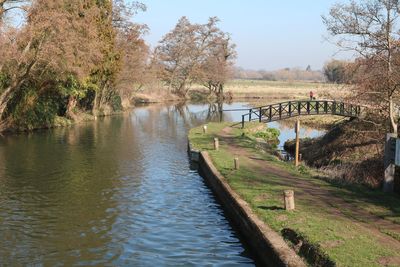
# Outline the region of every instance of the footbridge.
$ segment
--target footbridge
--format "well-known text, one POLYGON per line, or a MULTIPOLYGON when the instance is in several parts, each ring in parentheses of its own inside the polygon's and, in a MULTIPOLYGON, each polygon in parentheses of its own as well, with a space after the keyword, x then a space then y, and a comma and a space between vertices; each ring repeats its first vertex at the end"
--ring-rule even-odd
POLYGON ((248 113, 242 115, 242 127, 243 129, 246 121, 272 122, 294 117, 308 115, 334 115, 353 118, 359 117, 361 113, 361 106, 359 105, 332 100, 293 100, 295 101, 290 101, 267 105, 248 109, 248 113))

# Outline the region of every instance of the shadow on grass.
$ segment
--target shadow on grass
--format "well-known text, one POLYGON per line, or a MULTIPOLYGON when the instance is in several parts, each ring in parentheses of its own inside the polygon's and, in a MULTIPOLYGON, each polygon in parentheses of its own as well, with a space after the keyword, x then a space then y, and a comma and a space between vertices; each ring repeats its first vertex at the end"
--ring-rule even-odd
POLYGON ((258 206, 257 208, 265 210, 284 210, 284 208, 277 206, 258 206))

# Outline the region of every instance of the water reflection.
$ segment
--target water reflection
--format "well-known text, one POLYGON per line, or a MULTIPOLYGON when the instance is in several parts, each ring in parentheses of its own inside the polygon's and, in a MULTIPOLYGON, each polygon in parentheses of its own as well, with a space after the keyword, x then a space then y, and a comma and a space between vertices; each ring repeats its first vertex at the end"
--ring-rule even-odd
MULTIPOLYGON (((219 120, 218 114, 222 109, 243 107, 241 103, 217 105, 201 104, 181 105, 158 105, 136 109, 129 114, 105 118, 72 127, 12 136, 0 137, 0 261, 3 265, 128 265, 215 265, 253 265, 253 262, 224 217, 223 213, 210 192, 196 172, 190 170, 186 152, 187 130, 208 120, 219 120)), ((239 121, 240 114, 224 114, 224 120, 239 121)))
MULTIPOLYGON (((294 129, 294 124, 292 125, 289 124, 284 121, 278 122, 280 121, 276 121, 276 122, 267 123, 268 127, 273 128, 279 129, 280 130, 279 143, 278 147, 279 149, 283 149, 284 143, 289 140, 294 139, 296 138, 296 134, 294 129)), ((322 136, 325 132, 325 131, 312 128, 311 127, 301 126, 300 133, 300 138, 314 138, 322 136)))

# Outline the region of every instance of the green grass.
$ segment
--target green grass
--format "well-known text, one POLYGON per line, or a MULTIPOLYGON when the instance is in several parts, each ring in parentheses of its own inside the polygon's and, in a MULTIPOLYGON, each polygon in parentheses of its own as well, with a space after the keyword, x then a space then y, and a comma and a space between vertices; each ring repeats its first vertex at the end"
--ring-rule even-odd
MULTIPOLYGON (((229 153, 225 141, 220 140, 220 151, 214 151, 212 141, 228 124, 209 123, 207 134, 202 134, 202 127, 191 129, 189 137, 192 144, 199 149, 208 151, 216 167, 227 180, 231 186, 244 200, 248 202, 257 215, 276 231, 280 233, 285 228, 289 228, 306 237, 308 241, 317 246, 340 266, 379 266, 378 260, 384 257, 400 257, 400 252, 376 239, 368 228, 362 226, 355 220, 351 211, 343 210, 343 214, 339 216, 332 213, 332 207, 316 201, 311 194, 296 199, 296 212, 286 212, 283 208, 282 192, 286 189, 295 189, 296 194, 301 193, 298 188, 294 188, 289 184, 284 184, 279 176, 263 172, 252 165, 250 161, 244 157, 240 158, 240 170, 233 170, 233 158, 236 156, 229 153)), ((314 171, 305 167, 301 167, 300 171, 290 164, 278 160, 268 152, 262 152, 257 149, 254 141, 246 136, 256 124, 251 124, 243 131, 237 127, 231 131, 235 136, 235 144, 245 148, 265 163, 288 172, 315 185, 316 192, 321 188, 327 189, 334 195, 371 213, 396 222, 400 222, 400 201, 397 196, 384 194, 378 191, 370 190, 360 186, 346 186, 314 178, 314 171)), ((399 234, 381 228, 382 233, 398 239, 399 234)))

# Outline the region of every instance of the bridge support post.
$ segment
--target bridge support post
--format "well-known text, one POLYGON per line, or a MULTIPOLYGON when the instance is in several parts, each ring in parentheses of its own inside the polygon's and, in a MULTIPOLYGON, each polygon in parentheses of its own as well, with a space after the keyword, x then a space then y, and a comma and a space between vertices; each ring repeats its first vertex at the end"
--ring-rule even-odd
POLYGON ((298 102, 297 107, 298 105, 298 115, 301 115, 301 102, 298 102))
POLYGON ((270 105, 269 108, 269 120, 271 123, 272 119, 272 105, 270 105))
POLYGON ((297 167, 299 164, 299 156, 300 134, 300 122, 301 121, 297 120, 295 125, 296 139, 295 157, 295 166, 297 167))

